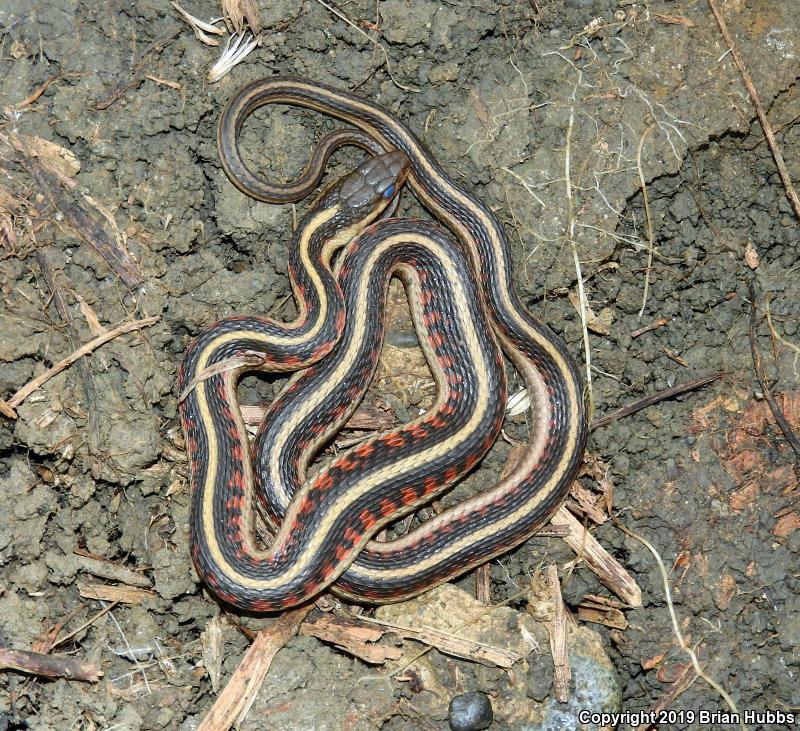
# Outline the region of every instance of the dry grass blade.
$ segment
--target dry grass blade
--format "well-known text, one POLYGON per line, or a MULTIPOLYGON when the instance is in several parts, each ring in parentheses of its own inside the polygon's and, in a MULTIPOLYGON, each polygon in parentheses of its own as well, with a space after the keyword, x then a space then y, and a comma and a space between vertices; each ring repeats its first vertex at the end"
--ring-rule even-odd
POLYGON ((229 19, 237 34, 242 34, 245 23, 256 37, 261 31, 261 21, 258 8, 254 0, 221 0, 221 5, 224 16, 229 19))
POLYGON ((178 403, 182 402, 197 385, 210 378, 233 370, 237 370, 243 367, 256 367, 264 364, 265 360, 264 355, 254 352, 246 352, 220 361, 206 368, 194 377, 178 396, 178 403))
POLYGON ((794 209, 796 215, 800 220, 800 199, 793 184, 787 167, 753 81, 729 31, 722 12, 718 9, 715 0, 708 0, 709 6, 716 20, 725 41, 741 74, 742 79, 755 108, 761 125, 773 156, 787 195, 794 209))
POLYGON ((650 125, 642 135, 637 146, 636 165, 639 177, 643 200, 648 237, 648 259, 646 269, 641 308, 638 314, 641 319, 645 309, 649 290, 650 277, 652 269, 654 250, 655 246, 652 219, 646 182, 642 166, 642 152, 644 144, 647 138, 655 129, 655 125, 650 125))
POLYGON ((177 3, 173 1, 172 5, 181 16, 190 26, 193 30, 197 39, 203 43, 210 46, 218 46, 220 41, 207 35, 210 33, 216 35, 224 35, 224 30, 216 27, 212 24, 203 21, 190 14, 177 3))

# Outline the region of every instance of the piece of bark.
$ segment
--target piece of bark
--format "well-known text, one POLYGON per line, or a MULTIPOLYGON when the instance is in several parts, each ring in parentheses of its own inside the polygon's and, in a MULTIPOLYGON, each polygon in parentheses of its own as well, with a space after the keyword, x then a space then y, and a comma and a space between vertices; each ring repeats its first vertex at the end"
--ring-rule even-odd
POLYGON ((81 596, 84 598, 99 601, 103 601, 116 602, 128 604, 140 604, 148 600, 156 597, 155 592, 139 588, 101 584, 90 584, 82 582, 78 582, 77 587, 81 596))
POLYGON ((120 582, 127 585, 140 588, 149 588, 153 585, 148 577, 138 572, 125 568, 105 559, 94 556, 77 548, 74 553, 77 557, 82 569, 88 573, 98 577, 120 582))
POLYGON ((302 624, 300 634, 314 637, 337 647, 369 664, 384 664, 387 660, 398 659, 403 653, 399 648, 377 643, 387 630, 360 622, 354 617, 324 613, 313 617, 302 624))

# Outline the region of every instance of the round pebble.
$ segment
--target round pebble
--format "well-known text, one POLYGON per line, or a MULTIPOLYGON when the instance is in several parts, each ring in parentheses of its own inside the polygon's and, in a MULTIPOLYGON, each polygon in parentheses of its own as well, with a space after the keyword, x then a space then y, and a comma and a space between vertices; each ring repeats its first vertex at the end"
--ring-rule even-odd
POLYGON ((478 692, 469 692, 452 697, 449 707, 449 726, 454 731, 481 731, 488 728, 493 720, 493 712, 490 700, 485 694, 478 692))

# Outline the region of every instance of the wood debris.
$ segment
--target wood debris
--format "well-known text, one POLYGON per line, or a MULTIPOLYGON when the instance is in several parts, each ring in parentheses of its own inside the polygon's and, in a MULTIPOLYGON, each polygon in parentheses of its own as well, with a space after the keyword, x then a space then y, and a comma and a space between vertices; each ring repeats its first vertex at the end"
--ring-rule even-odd
POLYGON ((148 600, 156 597, 155 592, 140 588, 121 585, 113 585, 77 582, 77 587, 80 594, 83 598, 99 601, 117 602, 127 604, 140 604, 148 600))
POLYGON ((284 613, 269 627, 259 632, 243 657, 221 694, 198 727, 197 731, 224 731, 242 722, 246 716, 269 670, 275 655, 297 631, 314 605, 308 605, 284 613))
POLYGON ((39 676, 89 682, 97 682, 103 674, 93 663, 86 663, 76 659, 42 653, 0 647, 0 670, 13 670, 39 676))
POLYGON ((382 664, 389 660, 399 659, 403 654, 401 649, 387 644, 378 644, 378 641, 390 630, 365 622, 361 617, 339 614, 320 613, 313 616, 303 623, 298 632, 302 635, 311 636, 333 645, 369 664, 382 664))

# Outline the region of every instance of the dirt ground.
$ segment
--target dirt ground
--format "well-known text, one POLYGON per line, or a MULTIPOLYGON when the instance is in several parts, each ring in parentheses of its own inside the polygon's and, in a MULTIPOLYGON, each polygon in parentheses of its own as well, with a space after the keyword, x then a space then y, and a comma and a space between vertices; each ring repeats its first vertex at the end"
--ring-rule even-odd
MULTIPOLYGON (((529 589, 554 562, 559 568, 563 597, 592 653, 570 645, 575 680, 571 705, 552 701, 552 660, 543 648, 506 671, 431 651, 410 675, 363 663, 311 636, 294 637, 280 653, 242 729, 446 729, 449 697, 477 689, 492 698, 496 729, 580 728, 576 709, 672 711, 660 728, 794 728, 779 716, 800 711, 800 459, 773 418, 754 370, 751 341, 760 353, 767 386, 793 429, 800 433, 800 265, 798 224, 754 109, 706 0, 643 3, 605 0, 505 1, 360 0, 336 5, 354 27, 315 0, 260 2, 264 42, 216 85, 205 78, 219 51, 202 43, 166 2, 6 0, 0 6, 0 397, 16 406, 16 418, 0 416, 0 648, 39 649, 93 663, 105 674, 98 684, 0 674, 0 729, 196 729, 251 642, 241 629, 269 627, 276 618, 238 617, 222 609, 197 580, 189 558, 187 469, 177 412, 176 371, 186 346, 202 327, 227 314, 267 314, 288 320, 294 315, 285 265, 293 211, 248 199, 229 183, 219 165, 213 134, 222 104, 243 82, 287 72, 353 90, 390 108, 416 130, 446 169, 498 213, 513 244, 518 287, 531 310, 561 336, 590 378, 595 418, 665 389, 718 373, 718 380, 593 429, 582 484, 598 504, 577 515, 642 588, 643 607, 624 609, 619 627, 576 619, 587 595, 614 596, 559 538, 536 538, 491 565, 491 604, 505 604, 497 622, 509 626, 530 615, 529 589), (154 317, 77 361, 17 404, 11 397, 38 375, 104 331, 154 317), (708 677, 697 677, 674 629, 659 568, 652 553, 622 527, 644 537, 663 558, 678 628, 708 677), (741 714, 740 723, 700 723, 700 710, 730 712, 729 700, 741 714), (590 316, 585 340, 579 314, 577 261, 590 316), (745 711, 773 712, 772 718, 745 718, 745 711)), ((793 180, 800 180, 800 23, 795 0, 717 0, 751 75, 793 180)), ((257 113, 244 129, 242 145, 253 167, 282 180, 300 171, 313 141, 333 123, 283 107, 257 113)), ((403 421, 431 395, 426 384, 393 381, 390 359, 367 401, 392 421, 403 421)), ((512 419, 484 465, 442 502, 446 506, 496 479, 514 442, 527 436, 525 416, 512 419)), ((242 402, 270 399, 282 381, 248 378, 242 385, 242 402)), ((206 21, 220 14, 214 0, 194 0, 184 9, 206 21)), ((389 350, 411 352, 401 324, 391 336, 389 350)), ((427 215, 408 193, 399 213, 427 215)), ((338 171, 359 159, 355 152, 336 157, 338 171)), ((475 582, 468 576, 456 584, 471 593, 475 582)))

